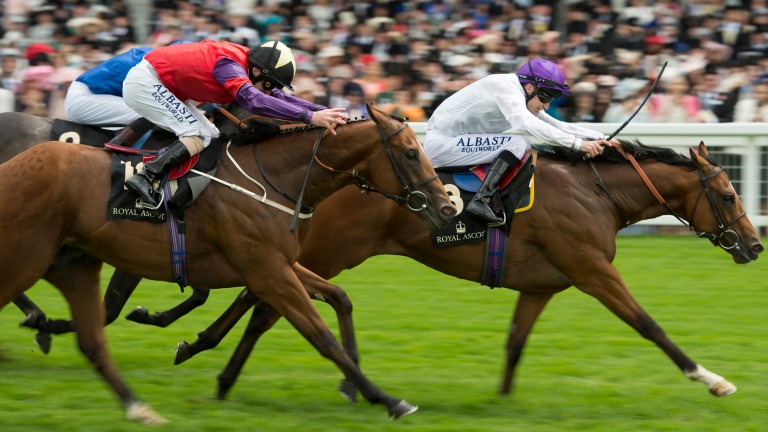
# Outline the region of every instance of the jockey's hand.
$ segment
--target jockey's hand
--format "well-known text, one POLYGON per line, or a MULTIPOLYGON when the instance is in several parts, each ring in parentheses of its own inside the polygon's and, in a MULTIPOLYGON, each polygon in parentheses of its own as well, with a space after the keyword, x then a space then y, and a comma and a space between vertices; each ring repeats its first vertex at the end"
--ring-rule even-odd
POLYGON ((325 128, 335 135, 336 133, 332 126, 335 124, 346 124, 346 122, 349 118, 349 114, 347 113, 345 108, 329 108, 324 110, 314 112, 312 118, 311 124, 325 128))
POLYGON ((586 154, 585 158, 591 158, 596 156, 602 153, 605 146, 609 146, 610 142, 603 139, 601 140, 590 141, 584 140, 581 142, 580 151, 586 154))

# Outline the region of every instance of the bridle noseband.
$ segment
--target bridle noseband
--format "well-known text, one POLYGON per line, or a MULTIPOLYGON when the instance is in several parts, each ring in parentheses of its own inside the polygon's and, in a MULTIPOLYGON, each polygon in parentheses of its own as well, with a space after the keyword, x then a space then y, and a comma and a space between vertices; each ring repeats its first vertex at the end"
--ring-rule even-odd
POLYGON ((382 127, 375 123, 380 136, 381 143, 383 144, 383 149, 370 161, 368 165, 362 172, 367 172, 369 168, 379 157, 384 149, 389 158, 394 170, 395 174, 406 193, 405 195, 398 195, 389 193, 381 189, 375 185, 361 173, 356 171, 348 172, 335 169, 325 164, 316 158, 316 161, 319 165, 332 172, 345 173, 354 177, 357 181, 357 185, 362 191, 379 193, 388 198, 400 204, 404 204, 411 210, 415 212, 419 212, 428 208, 428 199, 425 193, 417 189, 439 178, 436 175, 415 183, 406 175, 401 163, 396 159, 389 141, 409 126, 405 124, 387 136, 382 127))

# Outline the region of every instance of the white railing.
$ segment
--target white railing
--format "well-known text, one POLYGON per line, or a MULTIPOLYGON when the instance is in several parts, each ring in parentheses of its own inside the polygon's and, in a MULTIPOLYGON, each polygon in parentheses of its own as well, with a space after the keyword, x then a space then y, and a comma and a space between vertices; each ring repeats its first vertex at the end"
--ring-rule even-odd
MULTIPOLYGON (((711 155, 726 171, 740 197, 750 219, 756 227, 768 228, 768 128, 768 124, 764 123, 682 124, 640 123, 630 123, 617 137, 627 139, 636 139, 644 144, 672 148, 683 154, 688 154, 688 148, 695 147, 702 141, 706 144, 711 155)), ((583 123, 582 126, 609 134, 616 130, 621 124, 609 123, 583 123)), ((673 216, 663 216, 641 223, 652 225, 680 225, 673 216)), ((427 123, 409 123, 422 141, 427 123)))

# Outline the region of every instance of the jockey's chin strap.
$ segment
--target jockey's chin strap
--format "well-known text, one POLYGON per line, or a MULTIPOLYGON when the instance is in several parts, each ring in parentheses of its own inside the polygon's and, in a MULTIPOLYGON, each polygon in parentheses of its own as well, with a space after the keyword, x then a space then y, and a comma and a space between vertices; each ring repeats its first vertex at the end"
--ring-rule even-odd
MULTIPOLYGON (((699 237, 708 239, 714 244, 728 250, 737 247, 739 238, 737 232, 727 228, 747 214, 743 211, 726 224, 718 210, 707 181, 725 172, 723 167, 709 175, 705 175, 703 171, 698 170, 700 179, 701 188, 694 204, 689 222, 679 216, 664 199, 649 179, 632 154, 626 153, 621 146, 613 146, 617 151, 630 162, 649 190, 660 204, 679 221, 686 226, 699 237), (705 191, 718 225, 719 234, 713 234, 697 230, 693 227, 693 219, 700 200, 705 191)), ((599 179, 597 183, 617 209, 624 220, 624 227, 628 226, 630 222, 626 214, 621 208, 616 200, 609 192, 591 159, 589 159, 590 166, 599 179)))

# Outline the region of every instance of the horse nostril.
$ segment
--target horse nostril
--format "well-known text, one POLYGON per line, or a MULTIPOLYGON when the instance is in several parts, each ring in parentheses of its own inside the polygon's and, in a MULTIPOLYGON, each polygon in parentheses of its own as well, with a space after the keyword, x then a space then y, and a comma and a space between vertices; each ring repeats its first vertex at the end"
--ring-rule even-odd
POLYGON ((455 206, 443 206, 441 210, 444 216, 448 217, 452 217, 456 215, 456 210, 455 206))
POLYGON ((763 252, 764 248, 764 247, 761 243, 757 243, 752 246, 752 251, 756 253, 760 253, 763 252))

